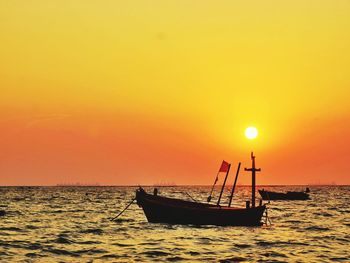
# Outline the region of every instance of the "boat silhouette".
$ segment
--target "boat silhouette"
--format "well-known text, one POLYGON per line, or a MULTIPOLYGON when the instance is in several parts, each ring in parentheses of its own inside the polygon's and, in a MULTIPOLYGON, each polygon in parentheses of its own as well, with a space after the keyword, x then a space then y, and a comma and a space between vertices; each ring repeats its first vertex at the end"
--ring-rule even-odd
MULTIPOLYGON (((183 224, 202 225, 236 226, 258 226, 262 225, 261 220, 266 209, 266 206, 261 203, 257 206, 255 206, 255 172, 261 170, 255 168, 255 157, 252 152, 252 168, 245 169, 252 172, 252 206, 248 200, 245 207, 239 208, 232 207, 230 206, 234 190, 234 186, 232 190, 230 201, 228 206, 220 206, 220 200, 229 171, 231 165, 224 161, 219 171, 220 172, 227 171, 224 183, 220 195, 219 199, 217 204, 210 204, 211 195, 208 199, 208 203, 203 203, 159 196, 155 188, 154 194, 148 194, 141 186, 136 192, 136 197, 137 203, 143 210, 148 222, 155 223, 183 224)), ((238 167, 235 181, 236 183, 240 165, 238 167)), ((217 178, 214 184, 215 185, 217 178)))
POLYGON ((262 190, 258 190, 258 191, 261 196, 263 200, 309 200, 310 198, 308 193, 307 192, 289 191, 285 193, 279 192, 267 191, 263 189, 262 190))
POLYGON ((200 203, 178 199, 164 197, 147 193, 141 188, 136 191, 136 196, 137 204, 144 209, 143 210, 147 218, 148 222, 155 223, 183 224, 204 225, 239 226, 258 226, 262 224, 261 219, 265 210, 265 205, 254 207, 242 208, 238 208, 219 206, 212 204, 200 203))

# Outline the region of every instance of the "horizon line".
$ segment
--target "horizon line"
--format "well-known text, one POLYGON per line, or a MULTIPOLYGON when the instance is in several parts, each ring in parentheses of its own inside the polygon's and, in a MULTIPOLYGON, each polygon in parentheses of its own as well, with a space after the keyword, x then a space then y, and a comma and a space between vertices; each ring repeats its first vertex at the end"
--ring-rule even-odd
MULTIPOLYGON (((212 187, 212 185, 202 184, 186 184, 176 185, 178 184, 170 185, 172 184, 167 185, 147 184, 141 184, 119 185, 111 185, 105 184, 107 185, 98 184, 94 185, 94 184, 89 185, 89 184, 83 185, 85 184, 69 184, 63 185, 57 184, 55 185, 0 185, 0 187, 141 187, 139 186, 146 187, 177 187, 198 186, 208 186, 212 187)), ((255 186, 309 186, 350 186, 350 184, 258 184, 255 186)), ((241 185, 237 185, 237 187, 242 186, 244 187, 251 186, 251 184, 239 184, 241 185)), ((233 185, 229 184, 225 186, 231 186, 233 185)), ((222 185, 218 185, 216 186, 220 186, 222 185)))

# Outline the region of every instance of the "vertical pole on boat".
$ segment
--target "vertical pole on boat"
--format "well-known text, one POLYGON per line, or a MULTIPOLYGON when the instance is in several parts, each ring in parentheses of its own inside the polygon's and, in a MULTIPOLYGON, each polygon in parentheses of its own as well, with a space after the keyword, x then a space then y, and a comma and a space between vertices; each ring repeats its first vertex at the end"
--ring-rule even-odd
POLYGON ((255 172, 261 171, 261 169, 259 168, 255 168, 255 157, 253 153, 254 152, 251 152, 252 166, 252 168, 245 168, 245 171, 251 171, 252 173, 252 207, 255 207, 255 193, 256 183, 256 179, 255 172))
POLYGON ((224 191, 224 189, 228 175, 230 170, 231 164, 229 164, 228 167, 228 169, 223 183, 219 198, 217 204, 219 206, 223 191, 224 191))
POLYGON ((241 167, 241 162, 239 162, 237 170, 235 179, 234 184, 232 188, 232 189, 229 201, 228 207, 232 206, 231 205, 232 200, 236 185, 238 176, 239 175, 240 165, 241 167))
POLYGON ((218 176, 220 172, 219 170, 217 174, 213 185, 209 196, 208 196, 207 200, 208 204, 211 200, 213 192, 215 186, 217 181, 218 181, 218 176))

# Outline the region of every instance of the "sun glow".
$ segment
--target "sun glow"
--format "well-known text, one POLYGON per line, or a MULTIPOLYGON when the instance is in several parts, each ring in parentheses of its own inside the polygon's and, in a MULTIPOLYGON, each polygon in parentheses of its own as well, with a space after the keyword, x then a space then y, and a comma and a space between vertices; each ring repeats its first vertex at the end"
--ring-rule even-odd
POLYGON ((254 127, 250 127, 246 128, 245 132, 245 136, 249 139, 251 140, 256 138, 258 134, 258 130, 254 127))
MULTIPOLYGON (((152 6, 146 1, 59 1, 0 1, 0 33, 3 40, 0 44, 0 185, 55 185, 59 183, 98 183, 102 185, 152 185, 158 182, 173 182, 178 185, 212 184, 212 174, 221 158, 244 160, 250 163, 248 152, 255 150, 259 165, 270 173, 266 176, 260 175, 259 184, 296 184, 325 183, 350 184, 348 165, 350 158, 350 140, 346 141, 350 132, 350 47, 350 21, 349 17, 350 1, 329 1, 325 0, 315 1, 221 1, 217 4, 210 0, 194 1, 155 1, 152 6)), ((251 184, 249 176, 242 177, 241 184, 251 184)))

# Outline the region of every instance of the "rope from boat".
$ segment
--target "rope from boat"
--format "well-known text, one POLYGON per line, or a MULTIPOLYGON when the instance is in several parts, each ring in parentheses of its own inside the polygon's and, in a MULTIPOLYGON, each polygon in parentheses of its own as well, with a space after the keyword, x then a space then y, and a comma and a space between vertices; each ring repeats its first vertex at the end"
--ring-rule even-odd
POLYGON ((111 221, 115 221, 120 215, 124 213, 124 211, 126 211, 129 207, 136 199, 136 197, 134 197, 130 203, 121 211, 118 215, 111 219, 111 221))
POLYGON ((189 193, 185 191, 186 194, 195 202, 197 202, 189 193))
POLYGON ((272 225, 272 223, 268 215, 268 207, 266 207, 265 214, 265 222, 264 222, 266 226, 271 225, 272 225))

